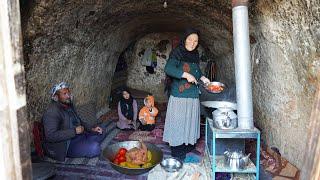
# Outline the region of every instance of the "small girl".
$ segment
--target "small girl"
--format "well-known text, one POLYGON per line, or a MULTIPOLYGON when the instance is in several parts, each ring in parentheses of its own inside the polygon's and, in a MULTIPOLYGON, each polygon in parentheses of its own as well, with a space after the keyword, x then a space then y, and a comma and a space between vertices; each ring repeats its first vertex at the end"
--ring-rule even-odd
POLYGON ((154 97, 150 95, 148 95, 144 100, 144 102, 145 106, 140 110, 139 115, 139 119, 141 123, 140 130, 145 131, 152 131, 155 127, 155 119, 158 113, 158 109, 155 107, 154 106, 154 97))
POLYGON ((137 112, 138 112, 137 104, 136 100, 132 98, 130 91, 127 89, 123 89, 122 91, 121 98, 118 104, 118 112, 119 120, 117 123, 117 127, 124 130, 127 129, 136 129, 137 112))

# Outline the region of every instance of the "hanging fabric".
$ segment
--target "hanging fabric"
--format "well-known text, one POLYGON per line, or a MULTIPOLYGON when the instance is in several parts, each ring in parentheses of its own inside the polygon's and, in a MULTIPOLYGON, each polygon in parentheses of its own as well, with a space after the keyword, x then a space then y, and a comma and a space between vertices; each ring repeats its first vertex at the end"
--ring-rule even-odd
POLYGON ((151 66, 152 64, 152 50, 150 47, 145 50, 147 51, 145 51, 143 56, 141 60, 141 64, 144 66, 151 66))
POLYGON ((178 36, 174 36, 172 40, 172 49, 176 48, 180 42, 180 40, 178 36))
POLYGON ((215 81, 216 79, 216 63, 214 62, 212 62, 211 67, 211 77, 210 81, 215 81))
POLYGON ((157 56, 155 51, 152 51, 151 60, 151 66, 154 68, 158 67, 157 66, 157 56))
POLYGON ((209 61, 208 65, 207 63, 206 71, 206 75, 210 80, 211 81, 215 81, 216 79, 217 70, 216 63, 213 61, 209 61))

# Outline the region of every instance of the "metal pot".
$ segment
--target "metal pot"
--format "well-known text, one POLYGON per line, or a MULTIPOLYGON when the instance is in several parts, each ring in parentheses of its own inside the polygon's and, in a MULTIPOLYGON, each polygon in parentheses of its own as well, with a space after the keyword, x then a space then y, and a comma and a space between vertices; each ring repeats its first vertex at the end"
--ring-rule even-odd
POLYGON ((228 108, 220 108, 216 110, 212 113, 214 124, 214 126, 219 129, 233 129, 237 127, 237 116, 233 110, 228 108))
POLYGON ((242 152, 243 151, 237 151, 231 152, 227 150, 227 151, 224 152, 224 160, 225 166, 230 168, 232 170, 242 170, 246 168, 246 167, 249 163, 249 158, 251 154, 250 152, 246 157, 242 152))

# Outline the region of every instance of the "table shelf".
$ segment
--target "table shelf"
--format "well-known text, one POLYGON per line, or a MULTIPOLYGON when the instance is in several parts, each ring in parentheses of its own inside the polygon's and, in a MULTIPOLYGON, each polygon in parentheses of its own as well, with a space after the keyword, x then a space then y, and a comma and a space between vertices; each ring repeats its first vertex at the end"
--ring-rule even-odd
POLYGON ((209 118, 207 118, 207 121, 210 128, 214 131, 216 136, 215 138, 233 138, 246 139, 248 138, 257 139, 260 132, 257 128, 246 130, 241 129, 237 128, 233 129, 218 129, 213 126, 213 120, 209 118))
MULTIPOLYGON (((227 166, 225 166, 224 161, 224 156, 217 156, 215 157, 216 165, 216 172, 221 172, 236 173, 234 172, 241 173, 255 173, 256 171, 256 167, 252 161, 250 159, 249 162, 248 166, 245 169, 241 170, 234 170, 227 166)), ((211 161, 213 160, 212 158, 214 157, 210 156, 211 161)))
POLYGON ((256 128, 255 128, 248 130, 238 129, 240 128, 226 130, 218 129, 213 126, 213 120, 209 118, 206 118, 206 153, 208 154, 212 168, 212 179, 215 179, 215 173, 217 172, 236 173, 242 173, 242 174, 246 173, 250 173, 255 174, 255 178, 259 180, 259 165, 260 157, 260 131, 256 128), (250 158, 250 161, 248 165, 245 169, 241 170, 234 170, 224 165, 224 156, 220 154, 216 154, 216 139, 256 139, 257 143, 256 150, 256 154, 257 154, 255 164, 250 158))

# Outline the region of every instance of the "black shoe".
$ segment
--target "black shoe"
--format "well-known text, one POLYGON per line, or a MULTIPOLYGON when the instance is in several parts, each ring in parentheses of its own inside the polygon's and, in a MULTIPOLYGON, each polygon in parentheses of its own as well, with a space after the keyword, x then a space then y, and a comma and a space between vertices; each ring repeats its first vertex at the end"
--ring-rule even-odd
POLYGON ((186 149, 185 147, 186 153, 188 153, 194 150, 195 149, 195 145, 192 145, 190 145, 192 144, 186 145, 186 149))
POLYGON ((178 158, 179 159, 183 161, 185 159, 186 155, 185 149, 185 145, 181 145, 177 146, 170 146, 171 150, 171 153, 172 157, 178 158))
POLYGON ((171 156, 183 162, 186 157, 186 154, 182 153, 178 154, 171 154, 171 156))

